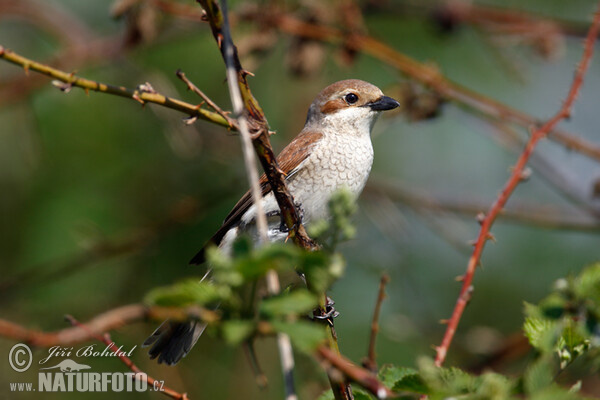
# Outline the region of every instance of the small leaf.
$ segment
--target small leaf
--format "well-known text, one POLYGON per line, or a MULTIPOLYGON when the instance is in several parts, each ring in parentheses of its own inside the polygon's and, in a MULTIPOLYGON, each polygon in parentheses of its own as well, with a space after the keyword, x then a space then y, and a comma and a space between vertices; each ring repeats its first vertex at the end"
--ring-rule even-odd
POLYGON ((526 393, 531 395, 551 385, 553 381, 553 372, 551 366, 551 357, 546 356, 539 359, 528 367, 524 376, 524 385, 526 393))
POLYGON ((255 328, 255 324, 253 321, 241 320, 232 320, 224 323, 222 328, 224 337, 227 342, 231 345, 236 345, 247 339, 253 332, 255 328))
POLYGON ((422 394, 429 394, 429 389, 426 384, 418 373, 414 372, 405 375, 394 383, 392 387, 392 391, 405 391, 422 394))
POLYGON ((531 317, 527 317, 523 326, 524 332, 532 346, 542 351, 546 352, 553 351, 556 333, 556 323, 546 319, 531 317))
POLYGON ((323 326, 305 321, 288 322, 278 321, 270 321, 276 331, 287 334, 295 346, 300 350, 307 353, 312 353, 326 338, 323 326))
POLYGON ((373 397, 366 391, 360 388, 354 387, 353 385, 352 390, 354 396, 354 400, 373 400, 373 397))
POLYGON ((265 315, 272 316, 277 316, 296 315, 309 312, 317 306, 318 300, 316 296, 305 289, 298 289, 288 293, 284 293, 280 295, 263 300, 260 306, 260 312, 265 315))
POLYGON ((193 278, 165 287, 161 287, 154 289, 147 294, 145 300, 148 304, 153 305, 169 307, 181 307, 191 305, 204 305, 222 300, 227 294, 227 288, 219 287, 206 282, 200 282, 200 278, 193 278))
POLYGON ((379 378, 385 385, 389 387, 394 387, 395 383, 403 378, 408 375, 416 374, 419 372, 412 368, 402 367, 398 367, 390 365, 384 365, 380 370, 378 374, 379 378))

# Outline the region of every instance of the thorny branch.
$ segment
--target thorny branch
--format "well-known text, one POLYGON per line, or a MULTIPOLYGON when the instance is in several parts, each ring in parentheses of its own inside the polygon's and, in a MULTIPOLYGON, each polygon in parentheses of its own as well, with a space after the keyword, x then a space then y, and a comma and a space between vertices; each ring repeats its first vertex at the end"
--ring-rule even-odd
MULTIPOLYGON (((102 335, 91 331, 86 325, 79 322, 73 316, 67 315, 66 319, 70 322, 72 326, 78 327, 87 332, 92 337, 105 344, 109 350, 116 354, 119 359, 133 372, 136 374, 135 378, 143 379, 152 387, 154 387, 156 380, 142 371, 135 365, 131 359, 124 354, 119 354, 119 349, 115 342, 111 340, 110 335, 106 333, 102 335)), ((166 386, 161 384, 161 388, 160 392, 169 397, 178 400, 188 400, 189 398, 186 393, 180 393, 166 386)))
MULTIPOLYGON (((237 56, 237 51, 233 42, 229 28, 226 1, 222 0, 220 10, 216 3, 211 1, 199 1, 206 11, 207 18, 210 24, 225 62, 228 86, 233 107, 237 120, 237 126, 240 131, 246 169, 249 178, 253 202, 256 207, 256 218, 261 244, 268 242, 267 221, 262 204, 262 197, 255 157, 252 147, 252 139, 249 130, 249 118, 257 112, 262 116, 255 119, 259 128, 259 134, 265 137, 268 150, 272 153, 268 137, 269 132, 267 122, 258 104, 252 95, 245 79, 246 75, 237 56)), ((286 400, 297 400, 293 375, 294 365, 293 352, 289 336, 279 332, 277 340, 284 380, 285 394, 286 400)), ((272 270, 267 273, 267 285, 270 295, 277 295, 280 291, 279 279, 276 272, 272 270)), ((205 97, 198 88, 200 94, 205 97)), ((292 205, 294 200, 290 198, 292 205)), ((297 212, 295 206, 293 211, 297 212)), ((214 109, 216 105, 211 105, 214 109)), ((255 136, 255 141, 259 138, 255 136)))
MULTIPOLYGON (((114 349, 116 347, 106 333, 132 323, 148 319, 157 320, 163 320, 169 318, 176 320, 184 320, 191 316, 209 323, 218 321, 219 316, 213 311, 198 307, 182 308, 148 307, 141 304, 132 304, 113 309, 105 312, 84 323, 77 322, 73 317, 66 316, 73 326, 54 332, 46 332, 28 329, 22 326, 6 320, 0 319, 0 336, 24 342, 36 347, 69 346, 95 339, 99 340, 114 349)), ((382 383, 370 372, 358 366, 324 346, 320 346, 313 355, 325 364, 326 368, 337 372, 337 379, 344 382, 349 381, 355 382, 364 388, 380 398, 394 397, 394 393, 382 383)), ((264 336, 272 336, 275 330, 267 323, 258 325, 257 334, 264 336)), ((130 360, 120 358, 134 372, 140 371, 130 360)), ((180 399, 184 397, 171 397, 180 399)), ((185 393, 178 396, 186 396, 185 393)))
POLYGON ((386 297, 385 288, 390 279, 388 275, 384 273, 381 278, 379 288, 378 295, 371 325, 371 331, 367 358, 363 362, 363 366, 375 374, 378 370, 376 360, 376 338, 379 331, 379 319, 381 308, 383 301, 386 297))
POLYGON ((73 87, 79 87, 83 89, 88 93, 90 90, 119 96, 132 99, 142 104, 153 103, 185 113, 193 117, 212 122, 226 127, 230 127, 228 121, 216 112, 209 111, 192 104, 176 99, 165 96, 155 91, 148 85, 141 85, 135 89, 101 83, 78 76, 73 73, 68 73, 29 59, 7 49, 0 45, 0 58, 12 63, 23 67, 26 73, 32 70, 54 78, 59 82, 54 84, 60 89, 67 92, 73 87))
POLYGON ((470 298, 472 291, 472 282, 475 271, 480 262, 481 256, 487 240, 493 239, 490 229, 497 217, 520 182, 525 178, 524 172, 528 161, 536 145, 541 139, 545 138, 560 121, 569 117, 574 103, 583 83, 583 79, 591 61, 597 36, 600 31, 600 4, 585 41, 583 54, 580 62, 576 70, 575 76, 565 101, 559 111, 550 119, 539 128, 532 128, 530 138, 513 169, 512 173, 498 197, 481 220, 481 228, 472 254, 469 260, 466 273, 462 278, 463 283, 456 304, 440 346, 436 347, 436 357, 435 362, 437 366, 442 366, 463 312, 470 298))

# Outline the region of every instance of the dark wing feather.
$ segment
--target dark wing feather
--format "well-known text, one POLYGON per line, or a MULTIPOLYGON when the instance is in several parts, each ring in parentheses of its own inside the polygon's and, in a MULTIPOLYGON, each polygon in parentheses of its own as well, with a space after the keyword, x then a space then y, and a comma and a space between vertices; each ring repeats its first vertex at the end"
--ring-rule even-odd
MULTIPOLYGON (((307 158, 313 145, 323 137, 321 133, 303 130, 289 145, 284 148, 277 158, 277 161, 280 168, 286 175, 286 180, 290 178, 293 174, 295 169, 307 158)), ((248 191, 239 200, 225 219, 223 224, 219 229, 204 246, 194 257, 189 263, 193 265, 199 265, 205 261, 205 250, 208 245, 214 245, 218 246, 227 232, 234 227, 238 225, 242 217, 253 204, 251 193, 248 191)), ((265 196, 272 190, 265 174, 260 177, 259 183, 261 188, 262 196, 265 196)))

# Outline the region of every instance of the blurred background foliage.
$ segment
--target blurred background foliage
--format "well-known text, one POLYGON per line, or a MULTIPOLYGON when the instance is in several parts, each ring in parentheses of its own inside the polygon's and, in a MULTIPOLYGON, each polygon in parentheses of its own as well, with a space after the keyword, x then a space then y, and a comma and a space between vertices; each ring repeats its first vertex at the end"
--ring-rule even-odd
MULTIPOLYGON (((0 317, 43 331, 64 328, 63 314, 71 314, 84 321, 109 308, 138 301, 151 289, 200 273, 187 264, 247 188, 238 136, 203 121, 187 126, 177 111, 77 89, 64 93, 51 86, 49 79, 0 61, 0 217, 0 317)), ((404 192, 461 205, 478 204, 485 211, 506 180, 516 156, 495 134, 500 129, 455 103, 438 104, 438 97, 375 58, 342 50, 337 46, 280 35, 253 22, 234 20, 234 35, 244 66, 256 75, 249 82, 276 135, 271 137, 276 153, 301 130, 309 103, 322 88, 338 79, 353 78, 368 80, 408 106, 380 120, 374 131, 375 162, 369 184, 359 203, 356 238, 340 247, 349 267, 330 293, 342 315, 335 320, 342 352, 357 362, 366 354, 370 320, 382 270, 392 277, 382 312, 378 363, 414 366, 418 355, 434 355, 431 346, 439 343, 444 329, 439 320, 449 317, 460 286, 453 279, 463 273, 479 226, 473 217, 432 209, 407 196, 383 195, 378 184, 400 185, 404 192)), ((195 103, 199 101, 174 75, 179 68, 217 104, 229 109, 223 64, 207 25, 161 6, 171 4, 198 9, 193 1, 93 1, 59 0, 43 2, 1 0, 0 5, 0 44, 22 55, 98 81, 132 88, 149 81, 157 91, 195 103)), ((582 51, 581 39, 597 5, 593 0, 476 1, 477 6, 493 6, 558 22, 562 33, 531 40, 530 32, 509 33, 480 24, 449 20, 440 10, 455 3, 390 0, 386 2, 358 1, 365 21, 359 28, 412 58, 435 65, 445 76, 469 88, 544 120, 560 107, 582 51)), ((549 211, 553 215, 572 215, 585 222, 583 229, 554 229, 500 218, 492 230, 498 242, 487 247, 475 279, 475 290, 446 364, 474 369, 502 347, 522 337, 523 302, 536 303, 546 296, 553 282, 599 259, 597 210, 600 164, 548 139, 536 149, 561 175, 566 192, 578 192, 586 205, 571 201, 536 171, 509 201, 509 207, 549 211)), ((271 384, 265 391, 258 390, 243 352, 206 335, 178 367, 158 366, 139 347, 132 360, 143 370, 194 398, 279 398, 282 391, 276 348, 272 339, 258 342, 257 353, 271 384)), ((572 119, 560 126, 592 142, 600 143, 598 108, 600 101, 600 63, 595 59, 589 70, 572 119)), ((310 21, 341 26, 339 9, 348 1, 273 2, 310 21)), ((315 398, 327 387, 326 378, 311 359, 299 354, 296 374, 301 398, 315 398)), ((114 340, 128 347, 140 344, 155 326, 139 323, 113 333, 114 340)), ((600 378, 584 375, 583 393, 600 395, 600 378)), ((112 359, 97 359, 93 367, 106 371, 125 370, 125 366, 112 359)), ((493 366, 503 372, 518 371, 521 364, 512 360, 493 366)), ((15 381, 15 373, 2 361, 0 382, 15 381)), ((232 16, 253 5, 248 2, 231 1, 232 16)), ((5 355, 14 343, 1 339, 0 350, 5 355)), ((146 393, 130 397, 158 398, 156 394, 146 393)), ((258 2, 259 7, 272 7, 271 2, 258 2)), ((36 357, 47 353, 46 349, 36 349, 36 357)), ((56 392, 43 397, 56 398, 64 396, 56 392)), ((527 130, 513 127, 520 136, 527 130)), ((77 395, 92 398, 101 394, 77 395)))

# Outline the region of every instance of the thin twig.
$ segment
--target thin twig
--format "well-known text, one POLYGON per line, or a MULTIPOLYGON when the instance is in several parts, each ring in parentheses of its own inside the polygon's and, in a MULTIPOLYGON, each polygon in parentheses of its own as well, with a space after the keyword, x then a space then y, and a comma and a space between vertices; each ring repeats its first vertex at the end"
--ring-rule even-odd
MULTIPOLYGON (((222 40, 218 41, 225 62, 228 86, 233 108, 241 136, 245 165, 249 180, 253 202, 256 209, 256 220, 261 244, 268 243, 268 228, 266 216, 264 212, 258 172, 256 166, 256 157, 253 149, 252 140, 244 107, 244 101, 241 90, 245 82, 240 81, 238 77, 244 74, 237 56, 229 28, 226 0, 220 0, 221 8, 220 13, 216 13, 217 7, 216 3, 211 4, 201 2, 206 11, 210 8, 213 12, 206 12, 212 27, 220 23, 220 29, 222 36, 222 40), (222 17, 221 21, 217 21, 216 15, 222 17)), ((293 352, 289 336, 278 332, 277 339, 284 381, 285 395, 286 400, 297 400, 293 376, 294 364, 293 352)), ((276 295, 280 290, 279 280, 276 271, 270 270, 267 274, 267 287, 270 295, 276 295)), ((252 109, 245 110, 251 115, 252 109)), ((263 117, 264 124, 266 129, 266 121, 263 117)), ((264 129, 260 130, 264 133, 264 129)))
POLYGON ((119 359, 133 372, 135 373, 134 377, 137 379, 141 377, 143 379, 152 387, 160 388, 160 392, 171 398, 179 400, 188 400, 189 398, 186 393, 180 393, 164 385, 160 382, 148 375, 133 363, 131 359, 122 352, 120 352, 118 346, 111 339, 108 333, 102 335, 94 332, 85 325, 76 320, 72 315, 65 315, 66 319, 75 327, 77 327, 87 332, 90 336, 107 345, 109 350, 116 354, 119 359), (159 385, 155 385, 156 381, 159 385))
POLYGON ((373 315, 371 326, 371 331, 368 350, 368 357, 363 361, 363 365, 369 370, 374 373, 377 373, 376 350, 376 338, 379 331, 379 319, 382 302, 386 298, 385 287, 390 279, 388 274, 384 273, 381 278, 379 288, 378 295, 373 315))
MULTIPOLYGON (((293 35, 336 44, 343 44, 363 53, 368 54, 397 69, 404 74, 428 87, 446 99, 456 102, 478 113, 511 122, 527 128, 538 125, 539 120, 533 116, 469 89, 447 78, 435 67, 429 64, 422 63, 369 36, 357 34, 353 34, 350 41, 347 37, 346 33, 341 30, 328 26, 306 22, 285 13, 274 10, 267 13, 262 9, 258 11, 249 11, 244 14, 244 18, 265 23, 261 26, 271 26, 283 32, 293 35)), ((586 140, 581 137, 553 127, 549 133, 548 137, 560 143, 568 149, 576 151, 597 161, 600 160, 600 146, 586 140)))
POLYGON ((593 23, 586 38, 582 58, 576 70, 575 76, 565 101, 559 111, 541 127, 532 129, 530 138, 526 146, 513 169, 512 173, 502 191, 481 222, 481 228, 472 254, 469 260, 466 272, 462 279, 463 283, 456 304, 440 346, 436 347, 436 365, 441 366, 444 361, 461 317, 470 297, 472 290, 472 282, 475 271, 480 262, 481 255, 488 239, 493 239, 490 228, 519 183, 524 179, 524 173, 526 165, 537 143, 548 135, 551 130, 562 120, 570 116, 573 105, 580 90, 593 54, 595 41, 600 31, 600 7, 595 14, 593 23))
MULTIPOLYGON (((392 182, 383 179, 371 178, 365 190, 367 194, 378 196, 386 196, 395 201, 400 202, 414 209, 426 209, 435 213, 451 213, 474 217, 481 213, 489 204, 471 199, 456 199, 430 195, 397 182, 392 182)), ((548 229, 596 232, 600 232, 600 219, 587 216, 581 213, 577 213, 564 208, 552 205, 540 204, 520 203, 509 208, 502 209, 498 216, 503 220, 548 229)))
POLYGON ((236 129, 234 130, 239 130, 236 121, 229 117, 228 112, 223 111, 223 110, 192 82, 188 79, 184 72, 180 70, 176 71, 176 76, 184 82, 187 86, 189 90, 191 90, 201 97, 212 109, 224 118, 228 122, 230 127, 236 129))
POLYGON ((132 99, 143 104, 148 103, 152 103, 176 110, 180 111, 194 117, 227 127, 229 127, 228 121, 216 112, 209 111, 178 99, 171 98, 150 90, 148 91, 141 88, 132 89, 121 86, 116 86, 102 83, 84 78, 76 75, 72 73, 68 73, 37 62, 22 56, 0 45, 0 58, 12 63, 23 67, 26 73, 29 71, 35 71, 51 77, 61 82, 59 88, 64 91, 68 91, 71 87, 79 87, 89 93, 90 90, 119 96, 132 99))

